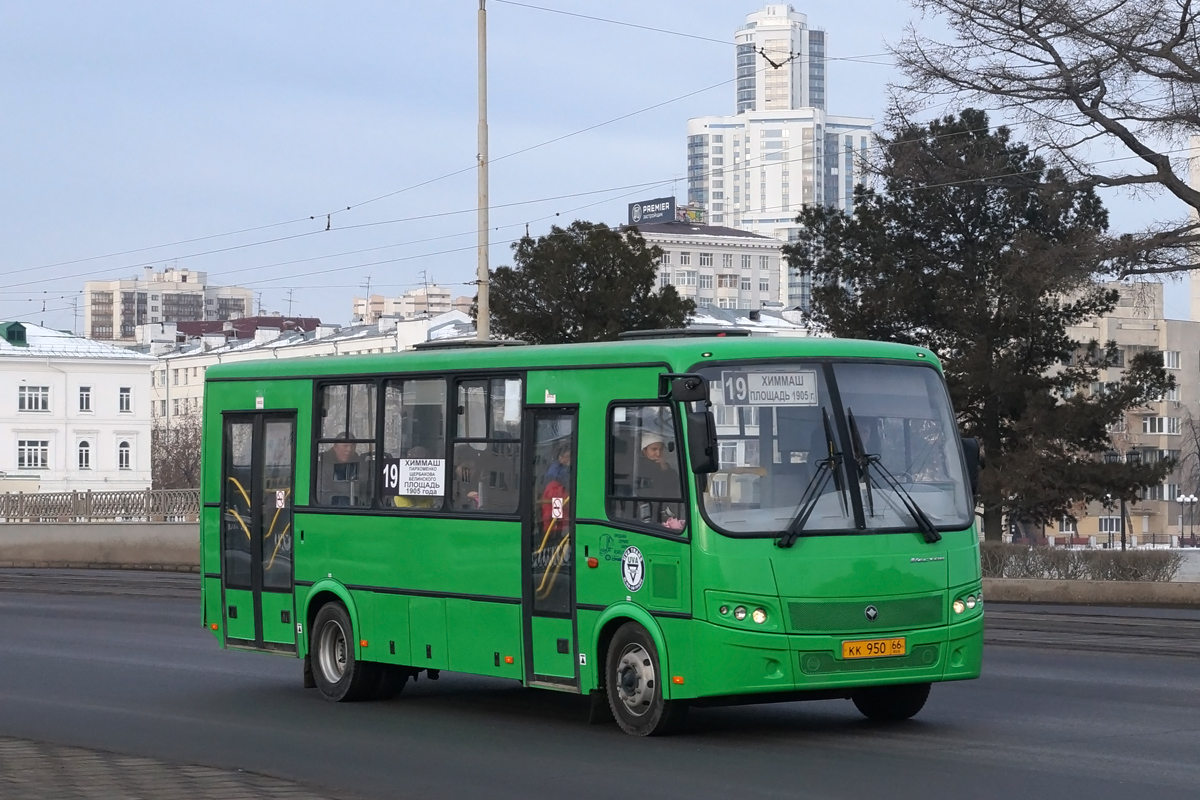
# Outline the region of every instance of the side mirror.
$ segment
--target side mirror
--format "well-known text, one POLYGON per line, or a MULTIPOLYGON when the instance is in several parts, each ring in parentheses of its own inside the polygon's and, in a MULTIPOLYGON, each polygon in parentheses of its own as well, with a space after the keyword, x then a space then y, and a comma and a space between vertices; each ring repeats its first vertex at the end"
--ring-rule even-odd
POLYGON ((686 411, 688 451, 691 469, 694 474, 705 474, 716 472, 719 467, 717 438, 714 414, 706 408, 698 411, 692 410, 686 411))
POLYGON ((708 402, 708 385, 706 380, 700 375, 684 373, 664 373, 660 376, 659 391, 660 397, 683 403, 708 402))
POLYGON ((972 497, 978 497, 978 485, 981 462, 980 444, 978 438, 968 437, 962 437, 961 442, 967 468, 972 497))

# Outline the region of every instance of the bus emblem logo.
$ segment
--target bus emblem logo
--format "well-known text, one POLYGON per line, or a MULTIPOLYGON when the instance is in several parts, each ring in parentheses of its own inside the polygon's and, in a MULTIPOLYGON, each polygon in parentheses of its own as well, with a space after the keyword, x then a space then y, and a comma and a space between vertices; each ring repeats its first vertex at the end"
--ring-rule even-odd
POLYGON ((872 622, 876 620, 878 616, 878 609, 873 605, 869 605, 865 608, 864 613, 868 621, 872 622))
POLYGON ((630 592, 636 592, 643 586, 645 575, 645 562, 638 547, 630 546, 624 552, 621 559, 622 566, 621 571, 624 584, 630 592))

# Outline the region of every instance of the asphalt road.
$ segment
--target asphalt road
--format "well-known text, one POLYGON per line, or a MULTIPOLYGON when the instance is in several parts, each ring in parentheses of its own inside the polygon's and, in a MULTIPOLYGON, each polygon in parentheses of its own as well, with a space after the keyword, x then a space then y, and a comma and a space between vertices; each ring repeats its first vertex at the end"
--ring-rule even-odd
MULTIPOLYGON (((0 736, 113 751, 177 763, 248 771, 295 781, 327 796, 371 798, 652 798, 1013 798, 1195 798, 1200 792, 1200 658, 988 645, 982 680, 935 686, 929 703, 915 722, 890 727, 867 723, 846 700, 701 710, 694 713, 689 733, 649 741, 625 736, 613 726, 587 727, 580 698, 521 688, 513 683, 444 673, 440 682, 423 680, 390 703, 330 704, 301 686, 298 660, 220 650, 199 624, 197 603, 185 596, 163 597, 152 592, 51 594, 0 582, 0 736)), ((1197 613, 1148 614, 1153 619, 1196 621, 1197 613)))

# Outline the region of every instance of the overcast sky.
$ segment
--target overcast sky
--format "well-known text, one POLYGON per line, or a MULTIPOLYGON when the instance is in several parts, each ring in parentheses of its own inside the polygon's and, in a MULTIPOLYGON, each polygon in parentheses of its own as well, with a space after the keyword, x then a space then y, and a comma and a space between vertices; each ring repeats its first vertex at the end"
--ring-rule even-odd
MULTIPOLYGON (((469 295, 475 270, 476 0, 361 2, 70 2, 0 4, 0 302, 0 317, 69 328, 75 324, 74 302, 85 280, 127 277, 171 265, 207 271, 212 282, 245 284, 260 292, 263 309, 345 322, 369 278, 373 291, 394 295, 429 280, 469 295)), ((510 240, 579 218, 621 224, 629 201, 664 195, 685 196, 685 122, 691 116, 733 113, 734 29, 764 3, 723 0, 528 0, 532 4, 721 40, 712 42, 610 24, 489 0, 489 93, 493 266, 509 263, 510 240)), ((888 82, 898 79, 885 50, 915 14, 904 0, 818 1, 793 4, 829 36, 829 112, 882 119, 888 82)), ((1116 228, 1131 228, 1158 216, 1181 216, 1165 197, 1151 203, 1110 202, 1116 228)), ((1187 303, 1168 300, 1169 313, 1184 316, 1187 303)), ((1182 284, 1168 284, 1168 297, 1183 298, 1182 284)))

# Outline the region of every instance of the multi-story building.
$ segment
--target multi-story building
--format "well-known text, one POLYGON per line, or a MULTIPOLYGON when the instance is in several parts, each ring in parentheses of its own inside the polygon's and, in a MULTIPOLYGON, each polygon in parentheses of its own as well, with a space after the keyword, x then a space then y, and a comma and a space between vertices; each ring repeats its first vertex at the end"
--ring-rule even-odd
POLYGON ((473 301, 470 297, 463 296, 452 298, 450 290, 434 284, 405 292, 398 297, 391 298, 381 295, 371 295, 367 298, 357 297, 353 298, 353 318, 368 324, 376 321, 382 317, 397 317, 403 319, 412 319, 425 316, 442 314, 454 310, 469 312, 473 301))
POLYGON ((155 359, 130 350, 30 324, 0 323, 0 452, 0 491, 33 492, 143 490, 151 485, 150 428, 150 372, 155 359))
MULTIPOLYGON (((1178 465, 1163 483, 1143 488, 1141 501, 1127 505, 1126 535, 1163 543, 1182 532, 1186 537, 1195 527, 1194 515, 1200 514, 1200 509, 1179 499, 1200 495, 1198 460, 1200 450, 1200 321, 1196 321, 1198 308, 1193 304, 1191 321, 1164 318, 1164 283, 1116 283, 1108 285, 1122 293, 1117 307, 1110 314, 1069 330, 1075 341, 1116 342, 1121 352, 1120 366, 1104 371, 1092 392, 1103 392, 1108 382, 1119 380, 1125 363, 1140 352, 1160 353, 1167 371, 1175 378, 1176 388, 1148 406, 1132 410, 1112 431, 1113 457, 1151 462, 1171 457, 1178 465)), ((1118 538, 1121 530, 1119 510, 1094 503, 1079 513, 1077 522, 1063 520, 1049 534, 1091 538, 1103 544, 1118 538)))
MULTIPOLYGON (((794 221, 801 207, 821 204, 853 211, 853 187, 860 178, 861 157, 869 144, 873 119, 830 115, 827 110, 826 72, 827 34, 808 27, 806 16, 783 4, 770 4, 749 16, 736 33, 737 83, 736 112, 733 116, 712 116, 690 119, 687 125, 688 203, 705 208, 709 224, 725 225, 787 241, 795 240, 800 227, 794 221)), ((780 300, 789 306, 807 309, 811 296, 811 281, 808 275, 789 274, 783 266, 780 300)))
POLYGON ((779 295, 781 240, 724 226, 706 225, 684 221, 639 223, 636 228, 649 244, 657 245, 664 251, 659 266, 659 287, 672 285, 681 296, 693 299, 699 309, 759 309, 777 304, 779 295))
POLYGON ((91 339, 112 341, 121 344, 137 344, 137 326, 146 324, 214 320, 226 320, 247 316, 253 311, 253 290, 235 286, 211 286, 207 284, 207 273, 169 267, 160 273, 146 267, 143 277, 103 281, 87 281, 84 287, 84 335, 91 339))

